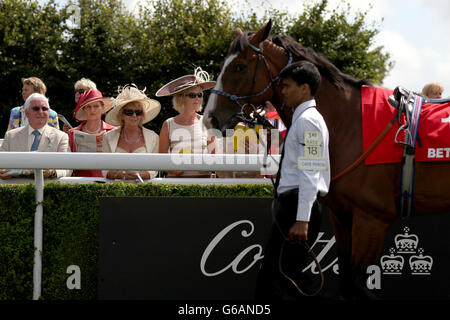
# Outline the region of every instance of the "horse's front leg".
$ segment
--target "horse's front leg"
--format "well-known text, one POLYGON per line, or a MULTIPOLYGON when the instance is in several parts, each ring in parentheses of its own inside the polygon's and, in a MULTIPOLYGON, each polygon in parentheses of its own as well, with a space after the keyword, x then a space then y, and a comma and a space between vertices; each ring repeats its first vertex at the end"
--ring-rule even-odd
POLYGON ((375 298, 374 294, 370 292, 367 286, 367 280, 368 276, 367 271, 368 266, 375 263, 381 251, 387 230, 390 224, 389 222, 376 218, 376 215, 372 215, 360 209, 353 209, 352 236, 352 250, 351 263, 353 286, 354 291, 352 295, 354 299, 360 299, 375 298))
POLYGON ((336 245, 339 270, 339 290, 342 298, 349 299, 352 291, 352 272, 351 265, 352 243, 351 239, 352 233, 352 219, 351 212, 330 212, 330 217, 331 223, 336 240, 336 245))

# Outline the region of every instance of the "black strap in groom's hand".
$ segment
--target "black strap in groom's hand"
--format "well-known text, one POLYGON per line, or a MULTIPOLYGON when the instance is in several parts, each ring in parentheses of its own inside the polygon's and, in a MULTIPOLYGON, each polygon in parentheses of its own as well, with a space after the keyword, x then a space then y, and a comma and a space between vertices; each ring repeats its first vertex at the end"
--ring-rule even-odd
POLYGON ((281 155, 278 169, 275 182, 274 185, 274 198, 276 199, 278 198, 277 189, 280 181, 281 175, 281 168, 283 160, 285 153, 287 138, 290 128, 291 127, 289 127, 286 132, 286 134, 284 140, 282 151, 281 155))

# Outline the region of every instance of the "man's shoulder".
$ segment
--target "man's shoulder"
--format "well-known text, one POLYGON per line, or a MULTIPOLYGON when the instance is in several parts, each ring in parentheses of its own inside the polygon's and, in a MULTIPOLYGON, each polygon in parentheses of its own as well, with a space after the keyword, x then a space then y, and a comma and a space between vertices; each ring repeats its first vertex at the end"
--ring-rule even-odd
POLYGON ((21 106, 17 106, 19 107, 15 107, 10 110, 10 114, 13 116, 20 116, 21 106))
POLYGON ((27 132, 26 131, 28 127, 29 126, 25 126, 16 128, 10 130, 5 133, 5 139, 8 136, 14 136, 23 132, 27 132))
POLYGON ((315 123, 318 121, 324 121, 324 119, 322 115, 317 109, 316 107, 312 107, 310 108, 309 108, 302 113, 299 118, 300 119, 303 121, 315 123))
POLYGON ((305 131, 317 131, 323 133, 321 134, 326 134, 328 131, 327 125, 319 111, 315 108, 309 108, 303 112, 299 118, 295 122, 295 132, 297 132, 298 138, 302 139, 305 131))
POLYGON ((45 130, 47 131, 45 132, 51 133, 59 137, 61 136, 62 137, 66 136, 68 137, 67 133, 65 133, 65 132, 48 125, 47 123, 45 130))

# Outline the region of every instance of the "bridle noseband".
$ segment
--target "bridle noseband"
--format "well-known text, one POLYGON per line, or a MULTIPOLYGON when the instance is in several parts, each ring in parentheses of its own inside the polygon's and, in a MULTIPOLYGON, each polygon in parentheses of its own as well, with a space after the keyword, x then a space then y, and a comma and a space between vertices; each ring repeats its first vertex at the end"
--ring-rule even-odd
MULTIPOLYGON (((239 122, 243 122, 247 124, 251 127, 254 127, 257 121, 272 127, 272 125, 266 119, 259 115, 258 110, 252 103, 253 98, 263 95, 271 86, 274 93, 275 93, 280 81, 280 76, 273 78, 270 67, 261 49, 248 42, 248 46, 258 55, 258 59, 252 83, 250 94, 245 96, 239 96, 222 91, 213 89, 209 92, 226 97, 239 106, 240 111, 228 121, 233 122, 233 126, 239 122), (254 89, 258 75, 261 60, 263 61, 269 76, 270 80, 266 87, 260 92, 253 94, 254 89), (246 103, 242 104, 239 100, 248 100, 246 103), (250 112, 247 110, 249 105, 250 112)), ((293 58, 292 54, 288 49, 287 51, 289 56, 287 64, 288 65, 292 64, 293 58)))

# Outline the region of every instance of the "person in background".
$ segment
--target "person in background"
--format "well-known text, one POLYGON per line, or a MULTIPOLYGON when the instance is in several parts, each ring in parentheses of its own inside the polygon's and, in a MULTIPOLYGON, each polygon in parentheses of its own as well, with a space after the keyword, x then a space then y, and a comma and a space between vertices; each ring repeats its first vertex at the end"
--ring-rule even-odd
POLYGON ((264 109, 265 113, 265 115, 264 115, 273 126, 277 129, 278 129, 282 137, 285 138, 287 130, 276 109, 270 101, 266 101, 264 109))
MULTIPOLYGON (((48 125, 48 121, 50 110, 48 99, 43 95, 39 93, 32 93, 26 100, 23 108, 28 120, 27 125, 7 131, 2 146, 1 144, 0 151, 5 152, 24 152, 28 151, 49 152, 70 152, 67 134, 55 128, 48 125)), ((63 177, 71 175, 72 170, 57 170, 50 169, 42 171, 44 178, 63 177)), ((8 179, 12 177, 12 171, 7 169, 0 169, 0 179, 8 179)))
MULTIPOLYGON (((220 139, 223 146, 223 153, 228 154, 263 154, 267 152, 267 145, 271 138, 269 153, 272 154, 279 154, 279 149, 286 132, 286 128, 282 122, 276 110, 270 101, 266 101, 262 110, 258 112, 260 116, 264 117, 274 128, 265 125, 259 124, 251 128, 246 124, 242 122, 238 123, 235 127, 232 136, 224 137, 220 139)), ((259 178, 270 177, 270 175, 262 175, 257 172, 231 172, 217 172, 218 178, 259 178)))
MULTIPOLYGON (((91 89, 93 90, 97 90, 97 86, 96 85, 92 80, 85 78, 81 78, 80 80, 76 81, 74 85, 75 93, 75 103, 78 104, 78 100, 79 100, 81 95, 86 91, 91 89)), ((67 124, 63 124, 63 131, 67 133, 68 133, 70 128, 67 124)))
POLYGON ((425 85, 422 90, 421 95, 426 98, 433 99, 442 99, 442 94, 444 90, 444 88, 442 84, 438 82, 432 82, 425 85))
MULTIPOLYGON (((45 85, 42 80, 36 77, 32 77, 28 78, 22 78, 22 96, 24 103, 32 93, 39 93, 45 96, 47 89, 45 85)), ((28 124, 28 120, 25 114, 24 105, 11 109, 8 127, 7 131, 17 128, 25 126, 28 124)), ((48 125, 57 129, 59 129, 58 115, 55 111, 50 109, 49 112, 48 125)))
MULTIPOLYGON (((203 116, 198 113, 202 110, 203 100, 203 91, 211 88, 215 86, 216 82, 211 80, 207 72, 198 67, 195 70, 193 75, 186 75, 176 79, 166 84, 156 92, 156 97, 172 96, 173 107, 179 114, 166 120, 163 124, 160 132, 159 153, 188 153, 192 154, 203 153, 214 153, 214 136, 208 137, 207 129, 203 124, 203 116)), ((211 173, 201 172, 196 172, 177 171, 168 173, 167 177, 210 177, 211 173)))
MULTIPOLYGON (((108 153, 158 153, 159 138, 157 134, 153 131, 143 127, 144 124, 154 119, 160 111, 161 106, 158 101, 148 98, 145 93, 133 85, 126 85, 117 96, 113 103, 113 108, 106 116, 105 121, 111 125, 119 127, 105 134, 103 140, 103 152, 108 153)), ((138 171, 110 170, 108 171, 103 171, 103 176, 109 179, 133 180, 140 179, 150 179, 156 177, 157 171, 138 171)))
MULTIPOLYGON (((100 91, 93 89, 89 89, 81 94, 78 100, 77 106, 74 113, 74 118, 78 121, 82 121, 81 125, 71 129, 68 131, 69 141, 69 145, 72 152, 103 152, 103 137, 105 133, 116 128, 101 120, 102 115, 109 111, 112 108, 113 98, 104 97, 100 91)), ((74 170, 73 175, 79 177, 103 177, 101 170, 74 170)))

